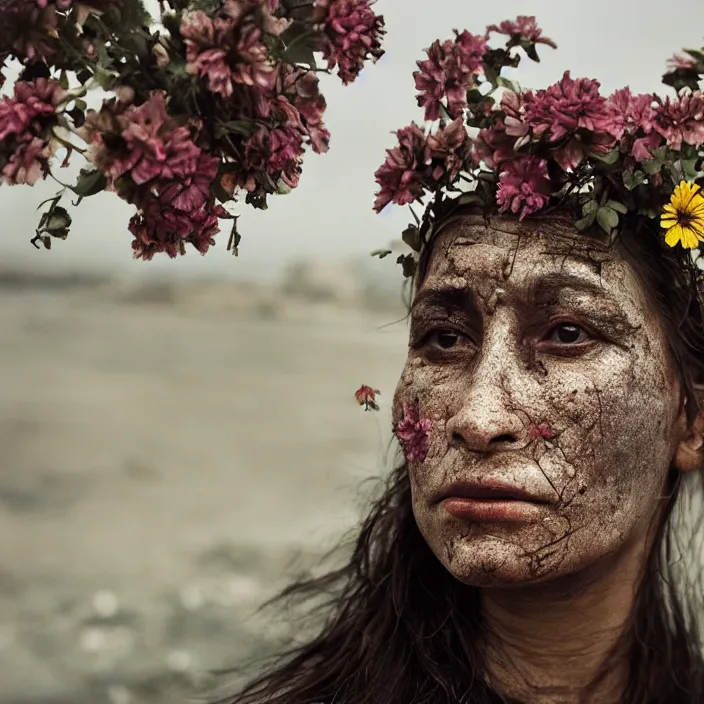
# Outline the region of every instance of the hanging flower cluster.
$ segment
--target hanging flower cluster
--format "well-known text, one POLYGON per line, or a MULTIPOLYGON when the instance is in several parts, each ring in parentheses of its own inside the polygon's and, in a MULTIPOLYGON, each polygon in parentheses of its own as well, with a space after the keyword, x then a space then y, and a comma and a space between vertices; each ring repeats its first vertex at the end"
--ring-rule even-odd
MULTIPOLYGON (((481 36, 455 30, 455 38, 430 45, 414 76, 418 105, 425 110, 425 126, 414 123, 397 131, 398 142, 375 175, 379 187, 374 208, 378 212, 389 204, 427 203, 426 213, 404 232, 404 239, 416 252, 398 257, 406 275, 413 275, 418 254, 432 233, 433 224, 460 205, 471 205, 486 213, 509 213, 521 218, 555 209, 572 214, 579 229, 599 227, 612 239, 625 224, 635 219, 661 220, 668 245, 693 249, 700 258, 704 236, 704 111, 704 50, 690 50, 673 58, 663 80, 676 94, 664 98, 654 94, 633 94, 628 87, 604 97, 595 79, 573 77, 568 70, 556 84, 541 90, 521 90, 501 74, 504 69, 518 67, 522 53, 538 62, 537 45, 557 46, 539 30, 534 17, 525 16, 488 27, 481 36), (503 46, 492 48, 490 42, 495 34, 504 36, 503 46)), ((374 254, 385 256, 391 252, 382 249, 374 254)))
MULTIPOLYGON (((88 162, 75 184, 67 185, 51 200, 32 241, 49 247, 54 237, 66 238, 72 221, 68 211, 59 203, 67 192, 85 198, 107 189, 137 208, 129 224, 135 256, 146 260, 163 251, 173 257, 184 253, 187 242, 203 255, 214 242, 221 218, 236 219, 224 205, 240 201, 264 210, 269 195, 287 193, 299 184, 305 149, 324 154, 331 138, 323 119, 327 104, 319 89, 318 72, 336 70, 345 85, 353 81, 366 63, 382 57, 383 18, 371 10, 375 0, 160 0, 160 30, 140 0, 0 0, 0 89, 5 82, 3 70, 15 63, 22 70, 10 93, 0 98, 0 183, 32 185, 52 174, 53 158, 59 150, 67 153, 62 165, 66 167, 77 152, 88 162), (85 97, 95 87, 110 94, 97 109, 89 109, 85 97), (316 67, 316 54, 327 62, 327 70, 316 67)), ((241 237, 233 226, 228 247, 235 253, 241 237)))

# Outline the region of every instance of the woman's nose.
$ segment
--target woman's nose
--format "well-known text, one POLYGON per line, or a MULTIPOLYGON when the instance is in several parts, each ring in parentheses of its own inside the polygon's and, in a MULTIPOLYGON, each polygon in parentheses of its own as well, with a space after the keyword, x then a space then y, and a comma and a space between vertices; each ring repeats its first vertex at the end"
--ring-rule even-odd
POLYGON ((510 390, 516 383, 515 375, 520 373, 520 362, 513 364, 507 350, 511 349, 509 335, 504 327, 503 334, 494 329, 494 335, 489 335, 477 367, 467 374, 465 389, 458 390, 459 403, 454 414, 445 425, 448 441, 452 446, 461 447, 471 452, 488 453, 523 448, 526 442, 527 428, 516 406, 510 390))

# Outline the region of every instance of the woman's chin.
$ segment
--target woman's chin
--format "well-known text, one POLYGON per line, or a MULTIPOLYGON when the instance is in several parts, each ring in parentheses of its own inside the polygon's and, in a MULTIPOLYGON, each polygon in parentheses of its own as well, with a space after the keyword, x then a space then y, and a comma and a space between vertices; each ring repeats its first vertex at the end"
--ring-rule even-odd
POLYGON ((571 571, 568 557, 564 549, 531 551, 517 542, 511 542, 508 538, 489 535, 476 535, 471 537, 459 538, 446 545, 444 550, 433 550, 447 570, 460 582, 469 586, 482 587, 492 587, 534 584, 551 580, 566 575, 571 571))

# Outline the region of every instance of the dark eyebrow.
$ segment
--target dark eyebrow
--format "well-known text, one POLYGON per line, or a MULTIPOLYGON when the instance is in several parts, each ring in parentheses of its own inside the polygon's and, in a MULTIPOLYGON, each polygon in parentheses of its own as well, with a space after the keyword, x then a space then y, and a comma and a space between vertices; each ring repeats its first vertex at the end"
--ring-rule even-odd
POLYGON ((540 277, 531 283, 528 294, 528 300, 535 305, 546 305, 558 293, 563 290, 568 289, 574 292, 583 292, 599 298, 612 298, 605 289, 600 278, 592 274, 586 275, 562 272, 555 272, 540 277))
POLYGON ((425 288, 418 292, 414 299, 411 309, 412 313, 416 308, 431 307, 436 307, 446 309, 460 309, 464 310, 476 308, 475 300, 471 291, 467 289, 454 287, 441 287, 434 288, 425 288))

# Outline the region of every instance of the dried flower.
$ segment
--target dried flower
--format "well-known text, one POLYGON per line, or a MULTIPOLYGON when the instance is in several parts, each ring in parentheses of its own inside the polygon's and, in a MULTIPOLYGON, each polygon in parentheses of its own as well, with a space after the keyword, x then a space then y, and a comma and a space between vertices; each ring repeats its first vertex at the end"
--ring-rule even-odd
POLYGON ((658 98, 658 104, 655 109, 655 128, 667 141, 667 146, 675 150, 681 150, 683 143, 698 147, 704 144, 704 96, 701 91, 688 91, 680 93, 674 100, 668 96, 664 101, 658 98))
POLYGON ((538 211, 547 205, 552 191, 552 185, 549 178, 546 160, 526 155, 519 155, 516 159, 505 162, 504 168, 499 177, 499 185, 496 198, 500 213, 509 211, 514 214, 520 212, 519 219, 538 211))
POLYGON ((539 424, 532 423, 529 427, 529 440, 531 441, 535 440, 539 438, 546 439, 551 439, 555 436, 547 423, 543 423, 539 424))
POLYGON ((10 185, 33 185, 48 174, 49 161, 56 150, 53 144, 38 137, 33 137, 28 140, 21 141, 10 155, 9 160, 4 167, 0 176, 0 182, 4 182, 10 185))
POLYGON ((542 36, 542 30, 538 27, 534 16, 520 16, 514 21, 503 21, 498 25, 491 25, 487 27, 487 36, 492 32, 508 35, 513 38, 516 42, 527 41, 537 44, 545 44, 556 50, 557 46, 551 39, 542 36))
POLYGON ((356 79, 367 60, 377 61, 384 53, 381 47, 381 39, 384 34, 384 18, 375 14, 371 7, 375 0, 315 0, 315 20, 319 29, 323 35, 321 50, 330 70, 337 68, 338 74, 345 85, 351 83, 356 79))
POLYGON ((380 391, 373 389, 369 386, 363 384, 355 393, 355 399, 360 406, 363 406, 365 411, 372 410, 377 411, 379 410, 379 406, 376 400, 376 396, 380 395, 380 391))
POLYGON ((267 6, 247 0, 231 0, 224 15, 212 19, 200 10, 184 13, 180 30, 187 47, 187 70, 191 73, 207 79, 210 90, 227 98, 233 97, 235 84, 246 85, 260 91, 271 92, 276 81, 276 66, 263 41, 264 33, 261 23, 257 23, 258 14, 251 11, 253 5, 263 12, 267 6))
POLYGON ((557 142, 578 129, 593 133, 608 132, 610 120, 605 98, 599 94, 599 81, 584 78, 572 79, 568 70, 559 82, 544 90, 539 90, 534 93, 528 91, 524 96, 525 121, 532 129, 535 136, 539 138, 545 135, 550 142, 557 142))
POLYGON ((666 230, 666 242, 670 247, 674 247, 679 243, 686 249, 694 249, 698 247, 700 242, 704 242, 704 197, 699 186, 682 181, 674 190, 670 203, 664 206, 661 218, 661 227, 666 230))
POLYGON ((418 91, 417 100, 419 106, 424 107, 426 120, 433 121, 439 118, 443 109, 452 119, 460 117, 467 106, 467 92, 474 81, 474 77, 479 71, 483 55, 486 50, 486 41, 482 38, 465 32, 457 35, 456 41, 434 42, 426 51, 428 59, 417 62, 419 70, 414 73, 415 84, 418 91))
POLYGON ((286 126, 282 126, 270 129, 260 124, 256 132, 245 142, 243 180, 241 185, 247 190, 252 191, 256 188, 258 174, 268 174, 273 180, 282 179, 285 184, 291 188, 297 187, 300 171, 300 164, 303 151, 302 144, 303 140, 299 131, 286 126))
POLYGON ((428 432, 432 425, 431 419, 420 418, 419 404, 403 404, 403 416, 396 426, 394 432, 400 443, 407 461, 424 462, 428 452, 428 432))
POLYGON ((428 136, 426 142, 426 157, 425 162, 430 164, 430 173, 426 181, 432 187, 437 187, 442 184, 449 185, 456 179, 461 171, 467 168, 471 161, 470 149, 471 142, 463 121, 460 117, 449 124, 441 126, 435 133, 428 136))
MULTIPOLYGON (((148 183, 158 177, 162 180, 180 180, 191 176, 197 169, 201 150, 193 143, 188 127, 177 126, 166 110, 165 94, 161 91, 155 91, 147 102, 138 107, 131 106, 122 112, 118 111, 113 115, 117 133, 96 132, 94 136, 95 145, 91 159, 113 183, 127 174, 138 185, 148 183)), ((98 124, 96 116, 91 115, 88 123, 98 124)), ((112 105, 106 102, 102 109, 110 112, 112 105)))
POLYGON ((421 199, 424 193, 423 172, 426 165, 427 152, 425 135, 419 125, 413 124, 397 131, 398 145, 391 149, 387 150, 387 157, 384 163, 375 173, 376 180, 380 187, 375 203, 374 208, 378 213, 388 204, 392 202, 398 205, 404 205, 421 199))

